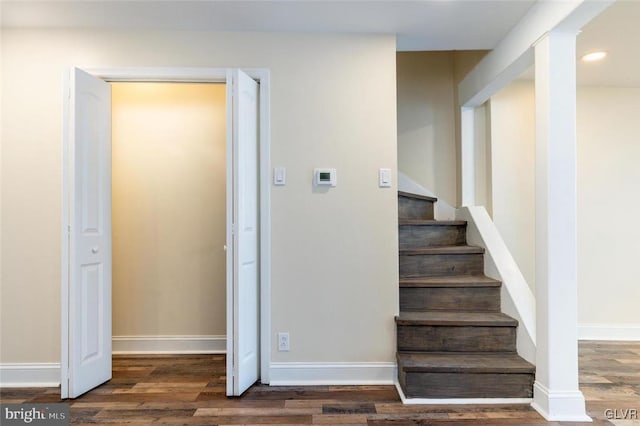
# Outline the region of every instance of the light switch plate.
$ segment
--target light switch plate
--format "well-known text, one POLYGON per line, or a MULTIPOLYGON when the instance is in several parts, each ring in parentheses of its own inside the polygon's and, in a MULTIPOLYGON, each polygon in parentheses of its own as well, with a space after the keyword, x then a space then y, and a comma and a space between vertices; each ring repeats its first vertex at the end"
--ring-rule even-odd
POLYGON ((379 171, 379 187, 383 188, 386 187, 390 187, 392 186, 391 177, 391 169, 385 168, 380 168, 379 171))
POLYGON ((286 169, 283 167, 275 167, 273 173, 273 184, 277 186, 284 186, 286 183, 286 169))

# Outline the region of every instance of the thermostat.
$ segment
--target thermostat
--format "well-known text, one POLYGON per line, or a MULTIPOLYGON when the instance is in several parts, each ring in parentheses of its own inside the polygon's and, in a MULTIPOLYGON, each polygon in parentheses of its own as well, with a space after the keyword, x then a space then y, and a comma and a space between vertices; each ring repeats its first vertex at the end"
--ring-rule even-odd
POLYGON ((337 176, 336 169, 322 168, 315 168, 314 171, 314 184, 317 186, 328 186, 335 187, 337 183, 337 176))

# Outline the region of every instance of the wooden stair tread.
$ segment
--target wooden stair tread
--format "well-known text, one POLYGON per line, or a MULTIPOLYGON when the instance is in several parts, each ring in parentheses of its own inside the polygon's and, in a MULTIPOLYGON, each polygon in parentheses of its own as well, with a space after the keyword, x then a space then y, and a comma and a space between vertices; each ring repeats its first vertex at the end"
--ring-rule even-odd
POLYGON ((482 254, 485 252, 485 248, 465 245, 455 245, 453 246, 439 246, 420 248, 403 248, 399 249, 399 254, 407 256, 420 255, 445 255, 468 254, 482 254))
POLYGON ((500 297, 502 282, 485 276, 484 263, 485 248, 467 245, 468 221, 458 220, 439 221, 434 219, 434 198, 398 191, 399 266, 400 314, 396 316, 398 381, 406 396, 410 398, 532 398, 535 366, 518 356, 516 344, 518 321, 500 311, 500 297))
POLYGON ((517 326, 518 321, 501 312, 476 312, 454 311, 402 311, 396 318, 397 325, 410 325, 417 326, 424 325, 447 326, 463 326, 472 327, 476 326, 489 327, 512 327, 517 326))
POLYGON ((401 288, 439 287, 499 287, 503 284, 501 282, 483 275, 453 275, 449 276, 420 277, 412 278, 404 278, 400 279, 399 284, 401 288))
POLYGON ((402 196, 403 197, 416 199, 420 200, 424 200, 434 202, 438 201, 437 200, 437 198, 423 195, 416 194, 400 191, 398 191, 398 196, 402 196))
POLYGON ((445 353, 431 352, 433 353, 419 352, 398 352, 397 356, 399 368, 407 372, 472 373, 518 373, 531 374, 535 373, 535 367, 515 353, 457 353, 453 352, 445 353))
POLYGON ((454 220, 447 220, 449 221, 441 220, 413 219, 409 219, 399 218, 399 226, 466 226, 468 221, 454 220))

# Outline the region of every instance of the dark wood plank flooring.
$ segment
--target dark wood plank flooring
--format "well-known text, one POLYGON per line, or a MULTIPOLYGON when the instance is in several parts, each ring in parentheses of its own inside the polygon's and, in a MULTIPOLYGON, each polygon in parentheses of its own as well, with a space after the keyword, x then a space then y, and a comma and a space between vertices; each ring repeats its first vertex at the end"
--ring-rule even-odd
MULTIPOLYGON (((305 424, 386 426, 446 424, 451 425, 575 425, 576 423, 545 422, 541 416, 527 405, 442 405, 420 406, 402 405, 393 386, 328 386, 306 387, 272 387, 256 385, 239 398, 225 398, 225 357, 220 355, 195 355, 173 356, 114 356, 112 380, 77 399, 69 402, 71 406, 72 424, 181 424, 228 425, 251 424, 301 425, 305 424)), ((607 420, 607 410, 619 410, 608 414, 621 416, 624 409, 637 409, 640 413, 640 343, 606 342, 585 342, 580 344, 580 386, 586 398, 589 415, 595 419, 590 425, 606 424, 627 425, 640 424, 637 420, 607 420)), ((60 402, 59 388, 0 389, 0 397, 3 403, 32 403, 60 402)))

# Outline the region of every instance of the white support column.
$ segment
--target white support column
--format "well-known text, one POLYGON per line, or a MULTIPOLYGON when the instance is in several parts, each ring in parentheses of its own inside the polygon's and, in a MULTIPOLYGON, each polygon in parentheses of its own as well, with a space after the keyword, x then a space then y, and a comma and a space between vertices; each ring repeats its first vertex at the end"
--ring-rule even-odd
POLYGON ((539 40, 535 47, 536 147, 536 269, 537 330, 536 375, 533 405, 548 421, 590 421, 585 411, 585 401, 578 384, 577 311, 576 159, 576 100, 575 51, 576 33, 551 32, 539 40))
POLYGON ((475 107, 462 107, 460 119, 461 127, 461 149, 460 153, 461 163, 460 177, 461 181, 461 206, 475 206, 475 191, 476 185, 475 181, 476 177, 475 168, 475 126, 474 121, 475 111, 475 107))

